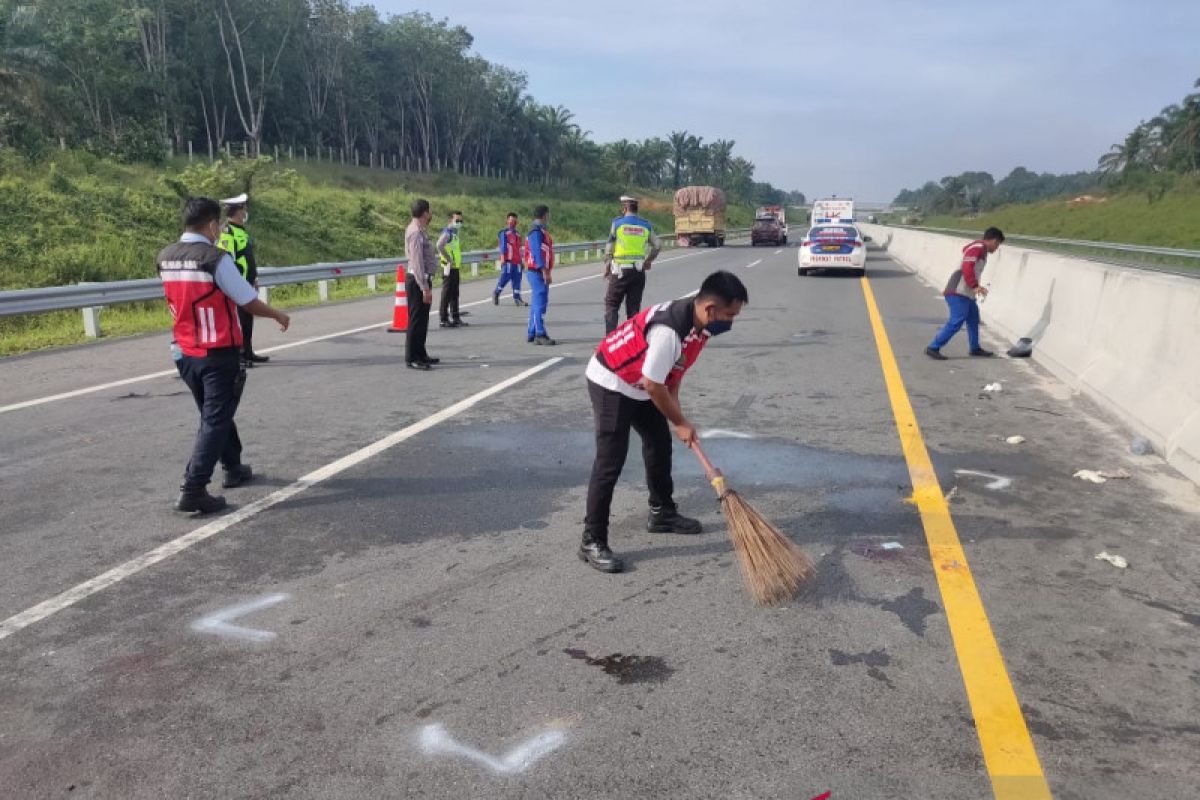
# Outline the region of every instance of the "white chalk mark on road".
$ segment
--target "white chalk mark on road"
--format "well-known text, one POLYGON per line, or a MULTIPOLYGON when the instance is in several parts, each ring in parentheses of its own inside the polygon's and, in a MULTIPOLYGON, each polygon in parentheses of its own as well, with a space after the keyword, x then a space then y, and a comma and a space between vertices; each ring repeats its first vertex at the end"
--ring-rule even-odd
POLYGON ((752 268, 761 263, 762 263, 762 259, 759 259, 747 265, 746 266, 747 269, 752 268))
POLYGON ((566 740, 565 732, 555 729, 547 730, 518 745, 500 759, 460 743, 453 739, 441 724, 432 724, 424 727, 420 733, 420 747, 426 755, 450 755, 463 757, 483 765, 497 774, 511 774, 523 772, 535 762, 559 748, 566 740))
POLYGON ((195 620, 190 627, 197 632, 239 639, 246 641, 262 642, 274 639, 278 635, 273 631, 251 628, 233 624, 233 620, 248 614, 274 606, 289 599, 289 595, 285 593, 275 593, 250 601, 222 609, 214 613, 195 620))
MULTIPOLYGON (((159 378, 177 376, 177 370, 169 369, 136 376, 6 405, 0 406, 0 414, 55 402, 159 378)), ((270 347, 257 349, 260 354, 268 354, 342 337, 379 329, 390 326, 391 321, 386 321, 284 343, 270 347)), ((579 278, 553 284, 553 288, 559 288, 581 282, 600 278, 600 275, 593 274, 579 278)), ((715 251, 692 252, 655 262, 662 264, 715 251)), ((491 296, 485 299, 462 304, 461 309, 492 303, 491 296)))
POLYGON ((777 255, 782 253, 784 251, 781 249, 774 251, 773 255, 777 255))
POLYGON ((960 469, 955 469, 955 476, 961 476, 966 475, 988 479, 991 481, 985 485, 986 489, 997 491, 1009 488, 1014 481, 1010 478, 979 471, 960 469))
POLYGON ((723 438, 730 439, 752 439, 756 437, 752 434, 724 429, 709 429, 699 432, 699 438, 704 439, 719 439, 723 438))
POLYGON ((94 594, 224 531, 288 499, 466 411, 483 401, 516 385, 561 362, 563 357, 554 357, 453 404, 434 414, 378 440, 300 478, 293 483, 128 561, 9 618, 0 623, 0 640, 81 601, 94 594))

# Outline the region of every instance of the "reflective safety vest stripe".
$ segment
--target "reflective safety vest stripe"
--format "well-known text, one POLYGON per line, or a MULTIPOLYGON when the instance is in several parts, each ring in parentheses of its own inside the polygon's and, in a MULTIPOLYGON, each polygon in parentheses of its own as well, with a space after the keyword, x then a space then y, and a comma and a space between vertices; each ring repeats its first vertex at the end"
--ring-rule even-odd
POLYGON ((644 389, 642 372, 649 347, 648 332, 652 325, 667 325, 678 335, 682 342, 682 353, 664 382, 667 387, 679 387, 684 375, 696 360, 710 337, 708 332, 694 327, 693 301, 689 298, 659 304, 644 310, 618 327, 602 341, 596 352, 596 358, 626 384, 644 389))
POLYGON ((226 225, 223 229, 217 246, 221 249, 230 254, 244 278, 248 277, 249 265, 245 254, 249 241, 249 235, 245 229, 234 225, 226 225))
MULTIPOLYGON (((460 268, 462 259, 461 246, 461 241, 456 230, 452 228, 445 228, 442 233, 449 233, 450 239, 446 246, 452 257, 454 268, 460 268)), ((441 266, 446 267, 449 263, 439 250, 439 262, 441 266)))
POLYGON ((173 330, 175 339, 185 356, 204 357, 209 349, 240 347, 243 342, 236 304, 216 286, 215 275, 217 267, 226 252, 210 244, 179 242, 166 247, 157 258, 157 271, 163 282, 164 294, 174 321, 173 330))
POLYGON ((648 244, 650 237, 650 228, 639 220, 635 221, 629 218, 618 218, 614 223, 612 234, 615 239, 614 244, 613 261, 620 263, 641 263, 646 257, 648 244))

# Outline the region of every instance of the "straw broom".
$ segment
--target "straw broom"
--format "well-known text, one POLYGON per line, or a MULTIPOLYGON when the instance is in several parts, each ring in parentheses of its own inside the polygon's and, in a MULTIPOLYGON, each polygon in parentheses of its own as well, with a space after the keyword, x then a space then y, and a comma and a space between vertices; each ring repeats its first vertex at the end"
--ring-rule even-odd
POLYGON ((815 566, 811 559, 764 517, 734 491, 727 487, 724 476, 708 459, 696 440, 691 446, 701 463, 708 479, 717 493, 746 586, 758 605, 776 605, 792 597, 803 583, 815 575, 815 566))

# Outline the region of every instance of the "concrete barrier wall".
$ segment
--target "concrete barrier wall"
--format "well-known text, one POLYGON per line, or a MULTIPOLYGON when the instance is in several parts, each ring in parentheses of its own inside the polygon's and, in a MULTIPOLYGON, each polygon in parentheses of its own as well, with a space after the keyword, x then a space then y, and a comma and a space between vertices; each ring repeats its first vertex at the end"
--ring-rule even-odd
MULTIPOLYGON (((1103 264, 1005 245, 990 259, 983 278, 991 293, 980 308, 985 324, 1011 342, 1025 336, 1034 339, 1034 358, 1073 388, 1086 394, 1114 413, 1133 430, 1149 439, 1170 463, 1195 482, 1200 484, 1200 280, 1103 264)), ((958 264, 962 248, 967 242, 964 238, 875 225, 859 226, 891 255, 940 289, 958 264)))

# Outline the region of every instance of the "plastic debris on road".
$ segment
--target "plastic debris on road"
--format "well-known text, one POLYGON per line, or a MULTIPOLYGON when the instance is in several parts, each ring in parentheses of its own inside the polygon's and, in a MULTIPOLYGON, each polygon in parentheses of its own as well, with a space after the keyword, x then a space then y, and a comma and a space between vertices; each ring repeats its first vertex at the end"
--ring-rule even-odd
POLYGON ((1018 435, 1008 436, 1005 440, 1007 444, 1018 445, 1024 443, 1026 440, 1024 436, 1018 435))
POLYGON ((1002 392, 1002 386, 1000 382, 996 382, 987 384, 983 387, 983 391, 989 393, 993 393, 1002 392))
POLYGON ((880 545, 881 549, 886 550, 900 550, 904 549, 903 545, 898 542, 892 541, 890 542, 885 542, 880 545))
POLYGON ((1074 473, 1073 477, 1099 484, 1105 483, 1107 479, 1097 471, 1082 469, 1074 473))
POLYGON ((1127 569, 1128 563, 1124 557, 1115 554, 1111 554, 1106 551, 1103 551, 1094 557, 1097 560, 1105 561, 1120 569, 1127 569))
POLYGON ((1107 480, 1114 480, 1129 479, 1133 476, 1124 469, 1117 469, 1115 470, 1100 470, 1098 473, 1101 477, 1107 480))
POLYGON ((1137 455, 1149 455, 1154 452, 1153 447, 1149 440, 1142 436, 1135 436, 1131 442, 1129 449, 1132 454, 1137 455))
POLYGON ((1033 346, 1033 339, 1024 337, 1018 340, 1018 342, 1007 351, 1007 356, 1015 358, 1026 358, 1032 356, 1033 346))

